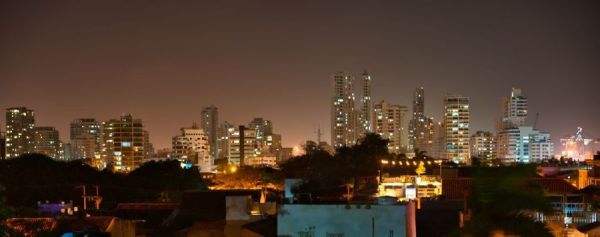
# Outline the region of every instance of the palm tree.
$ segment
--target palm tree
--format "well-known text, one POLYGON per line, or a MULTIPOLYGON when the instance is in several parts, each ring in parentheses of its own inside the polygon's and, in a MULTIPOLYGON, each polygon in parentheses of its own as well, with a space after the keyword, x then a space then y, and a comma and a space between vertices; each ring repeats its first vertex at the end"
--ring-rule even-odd
POLYGON ((414 158, 417 160, 423 160, 427 158, 428 158, 427 153, 425 150, 420 150, 419 148, 415 148, 414 150, 415 156, 414 158))

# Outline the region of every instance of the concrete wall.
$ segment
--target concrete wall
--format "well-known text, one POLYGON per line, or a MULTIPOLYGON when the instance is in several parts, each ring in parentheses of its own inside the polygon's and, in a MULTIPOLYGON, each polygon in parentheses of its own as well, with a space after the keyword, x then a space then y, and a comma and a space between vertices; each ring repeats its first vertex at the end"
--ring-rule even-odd
POLYGON ((291 237, 393 237, 406 236, 406 206, 398 205, 372 205, 368 206, 364 204, 359 205, 353 204, 348 206, 344 204, 332 205, 310 205, 292 204, 281 206, 278 214, 277 235, 291 237))

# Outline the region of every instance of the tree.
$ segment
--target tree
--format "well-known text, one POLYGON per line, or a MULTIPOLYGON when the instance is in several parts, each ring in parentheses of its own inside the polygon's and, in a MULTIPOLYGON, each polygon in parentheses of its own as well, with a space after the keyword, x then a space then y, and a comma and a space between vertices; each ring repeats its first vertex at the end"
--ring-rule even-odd
POLYGON ((537 222, 527 215, 527 211, 549 211, 550 208, 544 196, 544 193, 541 187, 528 181, 531 178, 535 176, 535 166, 524 166, 491 168, 481 167, 474 167, 474 182, 471 187, 471 191, 468 198, 469 207, 472 212, 471 220, 465 224, 465 227, 460 231, 466 236, 489 236, 494 231, 501 231, 522 236, 552 236, 543 223, 537 222))
POLYGON ((420 150, 419 148, 415 148, 414 150, 415 154, 415 159, 420 160, 424 160, 424 159, 428 158, 427 153, 425 150, 420 150))
POLYGON ((302 155, 291 159, 281 165, 282 172, 286 178, 301 178, 303 183, 298 190, 302 192, 309 192, 315 195, 322 194, 329 194, 340 191, 345 194, 345 187, 352 182, 356 188, 359 177, 376 177, 380 166, 380 160, 390 158, 387 147, 388 141, 375 134, 367 134, 355 145, 351 147, 345 147, 338 148, 335 156, 331 156, 329 153, 319 150, 302 155))

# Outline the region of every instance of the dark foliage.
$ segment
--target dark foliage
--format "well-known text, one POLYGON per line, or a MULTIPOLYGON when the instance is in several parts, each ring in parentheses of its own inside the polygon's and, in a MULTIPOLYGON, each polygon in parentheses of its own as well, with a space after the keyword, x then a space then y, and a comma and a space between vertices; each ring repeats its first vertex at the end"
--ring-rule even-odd
POLYGON ((475 180, 468 198, 468 203, 473 215, 470 221, 466 223, 465 228, 461 231, 465 234, 473 236, 489 236, 492 231, 502 231, 506 233, 515 234, 522 236, 552 236, 545 227, 543 223, 537 222, 527 215, 528 211, 549 211, 550 207, 544 195, 543 188, 530 182, 527 179, 535 176, 535 166, 531 165, 522 165, 518 166, 490 168, 478 167, 471 167, 470 171, 475 180))
POLYGON ((373 177, 378 175, 380 160, 390 156, 387 149, 387 145, 388 141, 375 134, 367 134, 357 145, 350 147, 342 147, 338 149, 334 157, 325 151, 317 150, 313 151, 306 154, 289 160, 281 165, 282 174, 287 178, 299 178, 304 181, 297 191, 321 195, 327 195, 331 192, 336 192, 340 190, 345 190, 344 186, 348 184, 354 185, 356 181, 360 177, 373 177))
POLYGON ((35 214, 35 207, 38 201, 73 201, 76 205, 81 206, 81 185, 86 185, 88 194, 94 194, 96 184, 100 189, 100 194, 103 198, 102 208, 111 208, 120 202, 166 201, 167 198, 176 199, 183 190, 190 189, 205 189, 206 187, 197 170, 192 169, 186 170, 182 169, 177 161, 149 162, 128 174, 114 173, 107 170, 99 171, 80 161, 63 162, 53 160, 43 155, 35 154, 28 154, 17 158, 0 161, 0 185, 6 186, 6 204, 18 208, 17 215, 26 215, 35 214))

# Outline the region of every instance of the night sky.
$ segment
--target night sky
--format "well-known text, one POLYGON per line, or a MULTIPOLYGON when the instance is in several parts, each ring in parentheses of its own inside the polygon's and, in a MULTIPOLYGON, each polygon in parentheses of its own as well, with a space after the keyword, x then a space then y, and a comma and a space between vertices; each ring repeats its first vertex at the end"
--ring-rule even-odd
MULTIPOLYGON (((600 1, 554 0, 525 1, 437 0, 372 2, 368 1, 134 1, 37 1, 18 0, 0 2, 0 107, 25 106, 35 110, 37 125, 59 127, 62 140, 68 141, 68 125, 74 118, 91 117, 104 121, 126 112, 143 119, 156 148, 170 147, 171 138, 183 127, 199 121, 201 108, 213 104, 219 108, 220 118, 236 124, 247 124, 254 116, 273 120, 275 132, 283 134, 284 145, 293 146, 307 139, 316 139, 315 129, 320 125, 324 132, 324 140, 329 141, 330 99, 332 92, 331 75, 338 70, 348 71, 358 76, 365 69, 372 73, 374 99, 410 106, 414 87, 424 86, 426 91, 426 114, 438 120, 442 113, 442 99, 447 94, 462 94, 471 98, 472 132, 480 129, 494 131, 494 124, 501 111, 501 97, 509 94, 511 86, 521 87, 530 102, 530 121, 539 112, 538 128, 551 133, 555 140, 575 132, 576 126, 582 126, 587 137, 600 138, 600 1)), ((0 124, 6 124, 2 114, 0 124)))

